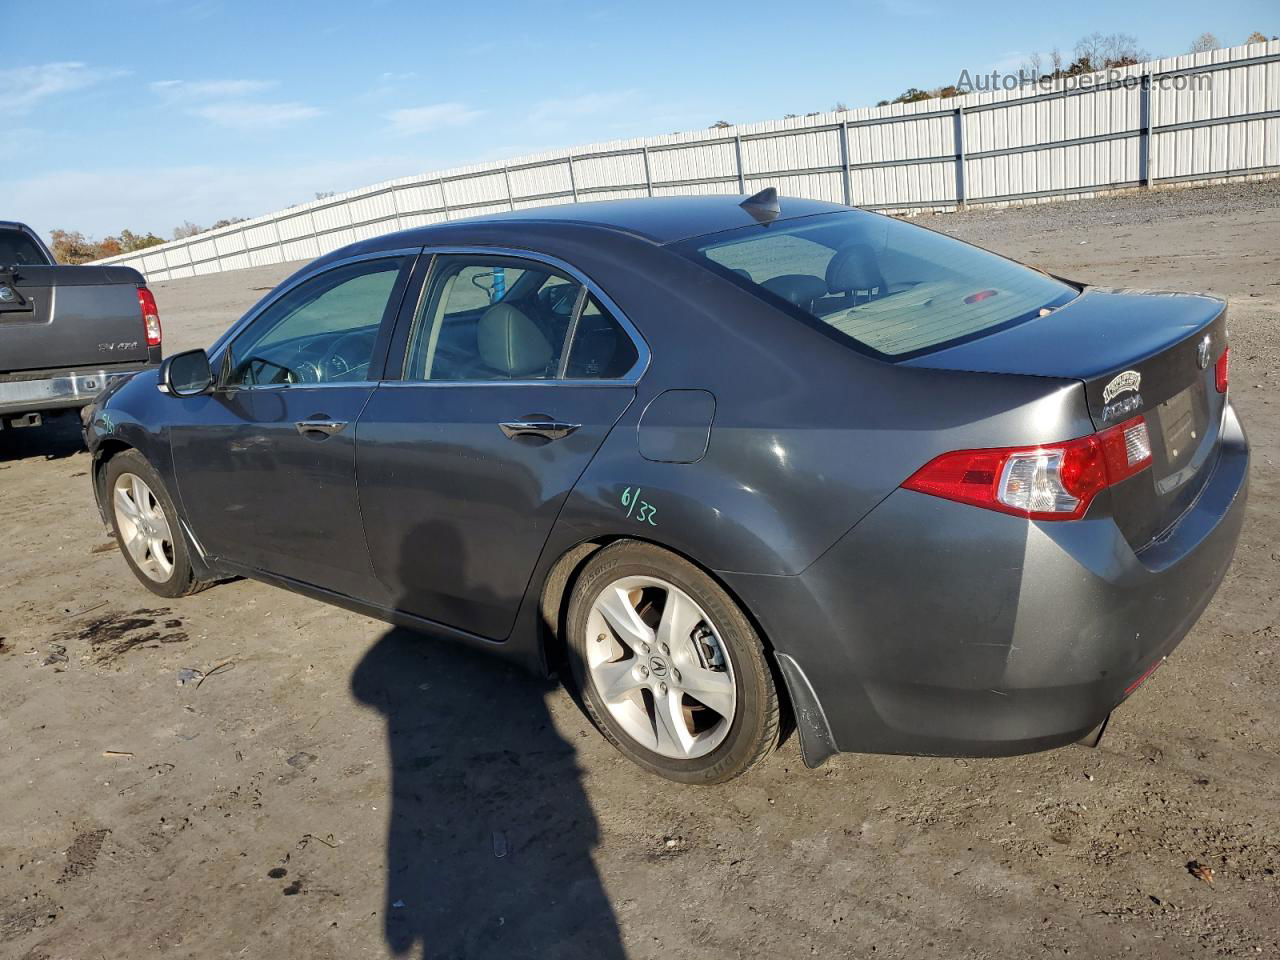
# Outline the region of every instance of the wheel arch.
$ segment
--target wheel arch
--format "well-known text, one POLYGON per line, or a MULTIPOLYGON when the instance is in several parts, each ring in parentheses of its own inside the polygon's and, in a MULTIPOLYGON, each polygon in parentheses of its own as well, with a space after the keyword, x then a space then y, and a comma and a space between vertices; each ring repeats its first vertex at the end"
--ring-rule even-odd
POLYGON ((111 512, 108 508, 106 493, 103 486, 108 462, 122 452, 136 449, 133 445, 117 438, 106 438, 99 442, 94 452, 91 470, 91 480, 96 501, 102 521, 110 530, 114 531, 114 523, 111 512))
POLYGON ((783 743, 796 727, 796 715, 788 673, 781 668, 777 652, 760 619, 742 597, 710 567, 684 552, 660 541, 628 534, 598 536, 583 540, 564 550, 550 567, 540 589, 539 616, 539 645, 544 665, 548 673, 556 673, 567 661, 566 621, 568 608, 578 576, 592 555, 605 547, 624 541, 649 544, 682 559, 696 567, 714 581, 743 613, 760 639, 779 696, 782 718, 779 744, 783 743))

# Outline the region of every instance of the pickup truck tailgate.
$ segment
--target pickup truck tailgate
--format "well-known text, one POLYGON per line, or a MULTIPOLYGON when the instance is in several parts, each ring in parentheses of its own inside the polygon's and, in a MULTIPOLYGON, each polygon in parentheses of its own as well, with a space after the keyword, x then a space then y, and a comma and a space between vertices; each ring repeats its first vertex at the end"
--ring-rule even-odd
POLYGON ((138 296, 144 278, 131 268, 82 266, 25 266, 17 266, 11 283, 17 295, 0 302, 0 374, 32 370, 147 361, 146 331, 138 296))

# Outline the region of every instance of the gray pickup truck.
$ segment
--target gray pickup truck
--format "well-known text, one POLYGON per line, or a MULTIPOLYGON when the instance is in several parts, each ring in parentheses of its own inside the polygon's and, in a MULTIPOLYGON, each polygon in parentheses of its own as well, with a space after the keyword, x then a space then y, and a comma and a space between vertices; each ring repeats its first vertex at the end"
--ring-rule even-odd
POLYGON ((137 270, 115 266, 60 266, 36 233, 24 224, 0 220, 0 427, 37 426, 47 412, 85 407, 114 380, 160 363, 162 332, 154 297, 137 270))

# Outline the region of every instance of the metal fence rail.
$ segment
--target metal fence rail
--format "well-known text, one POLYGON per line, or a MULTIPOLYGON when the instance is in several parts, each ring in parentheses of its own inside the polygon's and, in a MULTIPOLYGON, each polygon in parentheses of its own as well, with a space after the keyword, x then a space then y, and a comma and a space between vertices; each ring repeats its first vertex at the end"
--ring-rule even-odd
POLYGON ((1163 183, 1280 174, 1280 40, 1149 62, 1092 76, 1070 87, 1047 90, 1035 86, 718 129, 622 141, 395 180, 294 207, 217 230, 102 261, 132 265, 156 281, 317 257, 354 241, 387 232, 456 218, 560 202, 696 193, 747 193, 773 184, 780 192, 899 213, 952 210, 971 204, 1002 204, 1081 196, 1163 183))

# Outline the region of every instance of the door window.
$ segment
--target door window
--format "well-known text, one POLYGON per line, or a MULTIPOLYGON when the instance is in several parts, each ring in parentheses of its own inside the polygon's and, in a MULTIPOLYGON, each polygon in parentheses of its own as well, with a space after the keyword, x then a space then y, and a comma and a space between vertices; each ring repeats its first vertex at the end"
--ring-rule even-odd
POLYGON ((299 284, 264 310, 230 345, 226 386, 243 387, 289 384, 356 382, 368 380, 378 332, 384 318, 395 314, 412 257, 397 257, 356 262, 340 266, 299 284))
POLYGON ((566 379, 617 379, 625 376, 636 366, 639 356, 635 344, 617 320, 607 312, 593 295, 588 295, 585 305, 577 322, 565 372, 566 379))
POLYGON ((410 381, 478 381, 582 379, 615 379, 627 375, 635 365, 639 354, 629 335, 579 281, 547 265, 535 261, 476 254, 439 256, 415 320, 403 377, 410 381))

